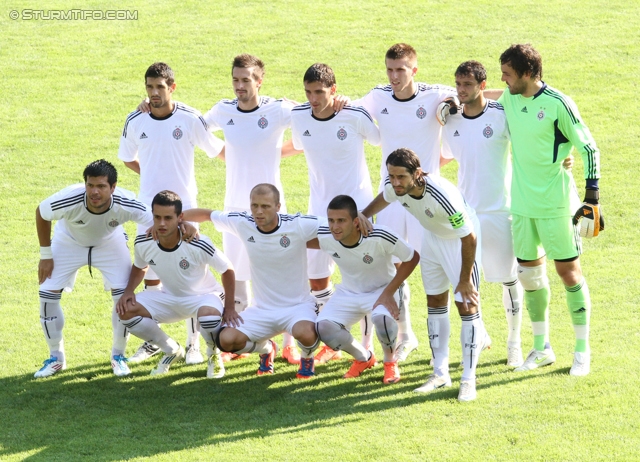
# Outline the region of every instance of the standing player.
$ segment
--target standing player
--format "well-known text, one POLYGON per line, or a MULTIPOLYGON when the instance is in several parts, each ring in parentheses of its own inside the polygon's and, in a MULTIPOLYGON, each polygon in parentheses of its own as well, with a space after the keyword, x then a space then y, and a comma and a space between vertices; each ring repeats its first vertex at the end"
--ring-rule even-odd
MULTIPOLYGON (((291 116, 292 140, 295 149, 304 151, 308 166, 310 192, 308 212, 313 215, 324 215, 327 205, 332 198, 340 194, 349 194, 361 208, 370 202, 373 196, 371 183, 364 153, 364 141, 377 146, 380 142, 379 131, 368 112, 362 107, 347 105, 339 112, 334 112, 334 102, 336 91, 336 80, 333 70, 325 64, 317 63, 308 68, 303 79, 306 95, 308 102, 293 108, 291 116)), ((309 276, 312 292, 318 301, 319 309, 327 302, 333 292, 330 279, 334 266, 330 256, 316 250, 308 250, 309 276)), ((318 362, 322 363, 334 358, 338 353, 326 347, 317 355, 318 362)), ((365 321, 363 329, 363 342, 366 349, 371 349, 371 326, 365 321)))
MULTIPOLYGON (((211 157, 216 157, 223 149, 224 143, 209 132, 207 125, 198 111, 171 98, 176 86, 172 69, 166 63, 154 63, 145 72, 145 84, 151 107, 151 112, 147 114, 137 110, 128 115, 120 142, 118 157, 124 161, 125 165, 140 175, 139 200, 148 205, 159 191, 167 189, 175 192, 182 198, 184 209, 196 207, 197 189, 194 170, 194 149, 197 145, 211 157)), ((203 361, 199 348, 196 320, 191 318, 187 323, 187 364, 195 364, 203 361)), ((159 348, 144 343, 131 359, 133 363, 141 361, 158 352, 159 348)), ((145 283, 147 287, 156 286, 160 283, 151 270, 147 272, 145 283)), ((138 227, 139 234, 147 230, 138 227)))
POLYGON ((604 224, 599 208, 600 153, 593 138, 581 118, 577 108, 571 99, 542 81, 542 60, 540 54, 529 44, 517 44, 508 48, 500 57, 502 77, 508 88, 498 100, 504 108, 511 134, 514 169, 511 192, 512 202, 514 248, 519 264, 519 278, 525 290, 525 302, 532 322, 534 346, 524 363, 517 371, 526 371, 555 362, 555 354, 545 340, 548 335, 548 315, 550 291, 546 268, 546 258, 554 260, 556 270, 566 288, 566 298, 576 337, 574 360, 569 374, 577 376, 587 375, 590 370, 589 325, 591 306, 589 290, 580 267, 581 233, 589 237, 596 236, 604 224), (578 199, 572 174, 562 167, 562 162, 574 146, 583 157, 586 188, 584 203, 579 209, 571 199, 578 199), (574 226, 583 215, 582 220, 580 234, 574 226))
POLYGON ((355 201, 350 196, 342 195, 334 198, 327 207, 328 227, 321 226, 314 246, 326 252, 340 268, 342 283, 338 285, 335 293, 319 315, 317 322, 320 339, 335 350, 345 350, 354 357, 354 362, 343 378, 354 378, 375 364, 375 355, 355 341, 350 332, 351 326, 367 314, 371 314, 376 333, 384 351, 384 384, 397 383, 400 379, 400 374, 395 356, 398 327, 396 321, 403 302, 404 282, 419 262, 420 256, 404 241, 387 228, 375 225, 365 238, 360 231, 357 207, 355 201), (396 271, 392 256, 401 261, 396 271))
POLYGON ((449 346, 450 326, 448 310, 448 295, 450 284, 454 287, 455 301, 462 320, 461 339, 464 366, 458 398, 462 402, 476 399, 476 369, 479 353, 483 349, 486 334, 479 309, 480 301, 478 290, 479 277, 476 252, 479 230, 475 213, 466 203, 458 190, 444 178, 423 173, 417 155, 408 149, 401 148, 391 153, 387 159, 388 178, 383 191, 362 212, 365 217, 371 217, 394 201, 399 201, 405 209, 419 220, 424 229, 421 250, 421 269, 424 288, 427 295, 429 336, 433 357, 434 374, 415 392, 430 392, 438 388, 452 386, 449 374, 449 346))
MULTIPOLYGON (((385 62, 389 84, 377 86, 361 99, 353 103, 364 106, 377 123, 380 131, 382 154, 380 173, 381 180, 379 190, 384 190, 384 182, 387 176, 386 157, 395 150, 404 147, 410 149, 417 154, 424 169, 432 175, 439 174, 440 168, 441 150, 440 127, 435 116, 438 105, 443 99, 456 96, 453 87, 415 82, 414 78, 418 70, 417 53, 413 46, 403 43, 398 43, 389 48, 385 57, 385 62)), ((393 203, 377 215, 377 223, 389 227, 415 247, 420 247, 422 228, 417 220, 403 209, 400 204, 393 203)), ((397 356, 399 361, 404 361, 410 352, 418 347, 418 341, 411 327, 409 312, 409 293, 407 284, 405 305, 406 309, 401 311, 399 340, 397 356)))
POLYGON ((309 292, 307 278, 306 246, 308 241, 317 237, 318 223, 317 217, 280 214, 279 190, 272 184, 258 184, 251 191, 250 198, 251 216, 245 212, 222 212, 203 209, 188 210, 184 218, 198 222, 211 220, 218 230, 234 233, 244 245, 250 261, 251 278, 255 304, 242 312, 241 324, 228 323, 220 332, 218 344, 221 350, 238 354, 259 352, 260 362, 257 375, 274 374, 273 362, 276 354, 276 345, 270 338, 286 331, 297 340, 302 352, 297 378, 306 379, 314 375, 313 353, 319 342, 315 328, 315 303, 309 292))
POLYGON ((130 220, 148 228, 152 222, 151 213, 144 204, 135 200, 133 193, 117 187, 117 172, 113 165, 103 159, 88 164, 83 173, 85 183, 69 186, 43 201, 36 210, 36 224, 41 256, 38 269, 41 325, 50 351, 50 357, 35 374, 36 378, 47 377, 67 367, 62 333, 65 321, 60 303, 62 287, 69 290, 73 287, 78 269, 86 265, 97 268, 102 272, 106 288, 111 290, 114 307, 112 315, 113 341, 111 356, 112 369, 117 376, 124 376, 130 373, 124 356, 128 335, 126 328, 119 324, 115 307, 126 285, 126 276, 131 260, 126 242, 127 238, 121 225, 130 220), (51 240, 51 223, 57 219, 54 238, 51 240))
POLYGON ((207 344, 208 365, 207 378, 221 378, 224 374, 224 367, 216 352, 215 339, 221 324, 223 310, 225 322, 235 323, 237 319, 234 306, 234 287, 235 275, 229 260, 216 248, 206 236, 201 235, 199 240, 187 243, 182 240, 178 224, 182 218, 182 202, 178 195, 170 191, 161 191, 152 199, 153 225, 158 241, 146 235, 139 235, 135 242, 135 260, 131 268, 127 286, 117 305, 117 311, 122 324, 138 337, 159 347, 165 353, 151 375, 166 374, 172 364, 185 357, 185 350, 159 328, 158 323, 170 323, 196 316, 199 324, 199 329, 207 344), (153 266, 162 283, 162 291, 143 291, 135 296, 134 291, 144 278, 145 271, 148 266, 153 266), (222 288, 217 282, 208 267, 215 269, 221 276, 222 288), (224 288, 224 307, 220 295, 224 288))
POLYGON ((520 334, 522 314, 521 310, 523 291, 517 277, 517 265, 512 244, 510 207, 511 163, 509 153, 509 132, 502 106, 494 101, 487 100, 483 94, 486 84, 486 70, 478 61, 467 61, 459 65, 455 73, 457 95, 462 107, 457 113, 449 115, 442 130, 443 145, 459 163, 458 178, 458 188, 471 207, 476 211, 482 234, 481 246, 482 266, 485 280, 489 282, 499 282, 503 284, 503 301, 509 332, 507 342, 507 364, 517 368, 523 364, 520 334))

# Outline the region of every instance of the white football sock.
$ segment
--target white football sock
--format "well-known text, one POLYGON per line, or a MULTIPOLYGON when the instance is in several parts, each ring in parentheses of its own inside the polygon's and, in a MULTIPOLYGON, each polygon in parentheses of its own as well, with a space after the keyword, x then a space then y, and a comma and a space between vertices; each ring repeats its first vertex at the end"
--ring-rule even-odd
POLYGON ((369 352, 360 344, 356 341, 349 331, 340 325, 332 321, 326 320, 322 320, 317 323, 318 334, 323 342, 330 347, 337 351, 341 350, 345 351, 354 357, 357 361, 366 361, 369 357, 369 352))
POLYGON ((200 333, 204 339, 208 347, 207 352, 216 348, 215 340, 218 333, 221 327, 221 316, 217 315, 208 315, 206 316, 199 316, 198 319, 200 333))
POLYGON ((385 315, 374 315, 373 320, 376 330, 377 337, 382 345, 384 356, 384 362, 393 362, 396 348, 396 342, 398 335, 398 324, 392 317, 385 315))
POLYGON ((169 355, 177 353, 180 347, 178 343, 161 330, 157 323, 153 319, 140 316, 136 316, 128 320, 121 322, 131 333, 145 341, 153 344, 159 347, 164 353, 169 355))
POLYGON ((252 353, 265 354, 270 353, 273 349, 271 341, 267 340, 262 341, 258 342, 247 341, 244 348, 233 352, 236 354, 252 353))
POLYGON ((304 358, 312 358, 314 352, 317 348, 320 342, 319 336, 314 343, 310 346, 303 345, 301 342, 297 341, 297 345, 300 347, 301 351, 301 357, 304 358))
POLYGON ((369 351, 373 351, 373 345, 372 336, 373 326, 371 314, 367 314, 362 318, 360 322, 361 338, 361 343, 364 349, 369 351))
POLYGON ((65 362, 65 355, 63 338, 62 334, 65 322, 63 312, 60 303, 62 294, 48 291, 39 291, 40 309, 40 320, 44 335, 50 352, 50 356, 56 357, 58 361, 65 362))
POLYGON ((412 329, 410 314, 410 289, 408 283, 404 282, 401 286, 401 302, 399 306, 399 318, 397 322, 398 326, 398 341, 403 341, 416 338, 415 334, 412 329))
POLYGON ((508 326, 508 339, 507 339, 509 346, 519 346, 521 342, 522 306, 523 306, 523 288, 517 279, 507 283, 503 283, 503 303, 505 310, 505 314, 508 326))
POLYGON ((450 329, 449 310, 447 305, 442 307, 428 308, 428 318, 427 320, 430 346, 432 351, 432 364, 434 372, 437 376, 449 376, 449 345, 450 329))
POLYGON ((124 356, 129 335, 129 333, 125 326, 121 323, 115 309, 117 303, 124 291, 124 289, 112 289, 112 298, 113 302, 112 319, 113 340, 112 345, 111 356, 122 355, 124 356))
POLYGON ((461 316, 462 325, 460 338, 462 349, 464 366, 461 380, 475 380, 476 376, 476 369, 481 349, 481 343, 482 337, 485 333, 480 313, 476 313, 468 316, 461 316))

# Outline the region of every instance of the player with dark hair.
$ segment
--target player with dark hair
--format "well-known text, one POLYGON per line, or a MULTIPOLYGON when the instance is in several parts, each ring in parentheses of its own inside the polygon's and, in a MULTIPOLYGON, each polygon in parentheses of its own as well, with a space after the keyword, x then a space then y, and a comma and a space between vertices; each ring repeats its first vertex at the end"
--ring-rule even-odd
POLYGON ((532 323, 534 338, 533 348, 523 364, 517 371, 526 371, 555 362, 555 354, 547 342, 550 289, 546 269, 546 259, 554 260, 556 271, 565 286, 567 305, 571 316, 576 338, 571 375, 584 376, 590 372, 589 327, 591 308, 589 290, 580 266, 581 237, 595 237, 604 227, 604 221, 600 212, 599 201, 600 153, 592 136, 582 119, 574 102, 567 96, 542 81, 542 60, 540 54, 529 44, 517 44, 509 47, 500 57, 502 79, 509 89, 497 100, 504 108, 511 135, 513 159, 512 203, 514 248, 519 264, 518 268, 519 278, 525 290, 525 303, 532 323), (583 158, 586 186, 584 202, 580 207, 573 176, 563 166, 563 161, 571 151, 573 146, 583 158))
POLYGON ((431 392, 439 388, 451 386, 449 371, 449 347, 450 325, 448 307, 450 285, 454 287, 455 302, 462 321, 460 337, 463 355, 463 370, 458 398, 462 402, 476 399, 476 377, 475 373, 480 351, 484 348, 488 339, 479 309, 480 297, 478 292, 479 270, 476 261, 480 259, 479 248, 476 252, 480 229, 473 209, 467 205, 459 191, 449 182, 438 175, 431 175, 423 172, 417 155, 409 149, 402 148, 394 151, 387 157, 387 169, 389 173, 384 190, 361 212, 366 217, 371 217, 393 201, 399 201, 405 209, 419 220, 424 230, 422 240, 420 264, 424 288, 427 295, 429 340, 433 356, 432 364, 435 371, 416 392, 431 392))
MULTIPOLYGON (((373 193, 364 151, 364 141, 377 146, 380 141, 379 132, 370 114, 362 107, 347 104, 339 113, 334 110, 336 94, 336 80, 333 70, 327 64, 317 63, 309 67, 302 78, 308 102, 293 108, 291 124, 293 145, 295 149, 303 150, 307 161, 310 190, 308 214, 319 216, 326 214, 326 205, 334 197, 340 194, 349 194, 361 208, 372 200, 373 193)), ((316 298, 319 311, 334 293, 330 278, 334 268, 334 262, 325 253, 310 249, 308 253, 309 267, 309 277, 312 293, 316 298)), ((339 353, 325 345, 315 358, 319 364, 339 357, 339 353)), ((366 349, 372 349, 371 327, 366 316, 362 325, 363 343, 366 349)))
POLYGON ((405 281, 418 263, 420 256, 407 243, 386 227, 375 225, 366 237, 361 233, 356 203, 350 196, 340 195, 331 200, 327 208, 328 226, 320 226, 317 239, 309 243, 309 248, 318 248, 330 255, 340 269, 342 283, 338 285, 334 294, 318 316, 317 325, 319 335, 322 341, 336 351, 344 350, 354 357, 354 362, 343 378, 354 378, 375 365, 375 355, 356 342, 350 332, 351 326, 366 315, 371 314, 376 333, 384 351, 384 384, 390 384, 400 381, 400 373, 395 355, 398 328, 396 320, 402 307, 405 281), (394 256, 401 262, 396 270, 392 260, 394 256))
POLYGON ((155 195, 152 201, 153 227, 157 240, 144 234, 137 237, 135 243, 135 259, 130 271, 126 288, 117 305, 117 312, 123 325, 144 341, 158 346, 164 353, 156 368, 151 371, 151 375, 166 374, 171 365, 185 357, 185 350, 159 328, 158 323, 170 323, 193 317, 197 317, 200 332, 207 345, 208 366, 207 378, 221 378, 224 374, 224 367, 215 345, 215 339, 221 326, 223 311, 225 321, 235 323, 238 316, 235 312, 233 295, 235 276, 229 260, 202 234, 197 241, 183 242, 179 226, 182 216, 182 201, 176 193, 164 190, 155 195), (142 282, 147 266, 152 266, 162 282, 162 291, 144 291, 134 295, 134 290, 142 282), (222 287, 218 284, 208 267, 214 268, 220 275, 222 287))
POLYGON ((66 358, 62 333, 65 321, 60 301, 63 289, 72 290, 78 269, 87 265, 92 275, 92 268, 98 268, 102 273, 106 290, 111 290, 114 307, 112 315, 113 339, 111 354, 111 363, 113 371, 118 377, 130 374, 124 355, 128 336, 127 329, 118 322, 115 307, 126 285, 126 277, 131 261, 122 224, 130 220, 148 228, 152 223, 151 213, 143 203, 136 201, 134 193, 117 187, 117 171, 111 163, 102 159, 90 163, 83 171, 85 183, 69 186, 41 202, 36 211, 36 223, 41 255, 38 270, 40 305, 40 319, 44 335, 50 351, 50 357, 35 374, 36 378, 46 377, 66 368, 66 358), (51 236, 51 224, 52 220, 57 220, 53 240, 51 236))
MULTIPOLYGON (((196 207, 197 190, 194 167, 194 150, 197 145, 211 157, 219 156, 225 144, 209 132, 207 124, 198 111, 182 103, 174 101, 172 97, 176 87, 173 71, 166 63, 155 63, 150 66, 145 74, 145 84, 150 103, 150 110, 149 114, 136 110, 127 116, 120 143, 118 156, 125 165, 140 175, 139 201, 150 204, 155 194, 164 189, 175 191, 183 200, 185 209, 196 207)), ((189 319, 187 323, 187 363, 194 364, 204 361, 199 349, 198 333, 195 319, 189 319)), ((129 361, 136 362, 146 359, 159 351, 157 347, 144 343, 129 361)), ((159 289, 159 281, 152 269, 146 272, 145 286, 148 290, 159 289)), ((138 234, 147 230, 139 227, 138 234)))

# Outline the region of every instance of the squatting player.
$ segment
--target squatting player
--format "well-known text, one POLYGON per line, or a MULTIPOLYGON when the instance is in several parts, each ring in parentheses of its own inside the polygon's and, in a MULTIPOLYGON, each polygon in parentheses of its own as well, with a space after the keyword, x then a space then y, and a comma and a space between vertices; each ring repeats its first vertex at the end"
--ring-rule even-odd
POLYGON ((78 269, 86 265, 97 268, 102 272, 106 290, 110 288, 114 304, 112 315, 113 338, 111 361, 113 372, 118 376, 124 376, 130 373, 124 357, 128 334, 126 328, 119 323, 115 307, 126 286, 131 257, 126 243, 127 238, 121 225, 130 220, 148 228, 152 223, 151 213, 143 203, 137 201, 133 193, 117 187, 117 172, 113 165, 105 160, 98 160, 88 164, 83 173, 85 183, 69 186, 41 202, 36 211, 36 224, 41 256, 38 269, 40 306, 40 319, 44 335, 50 351, 50 357, 35 374, 36 378, 47 377, 67 367, 62 333, 65 321, 60 302, 63 288, 72 289, 78 269), (51 237, 51 223, 57 219, 53 241, 51 237))
MULTIPOLYGON (((150 204, 155 195, 162 190, 172 190, 182 198, 184 209, 196 207, 197 189, 194 170, 194 150, 196 145, 212 157, 219 156, 225 144, 209 132, 207 125, 198 111, 182 103, 173 101, 172 95, 176 88, 174 72, 167 64, 158 62, 151 65, 145 73, 145 84, 151 107, 151 113, 146 113, 136 110, 127 116, 120 142, 118 157, 123 160, 125 165, 140 175, 140 186, 138 199, 145 204, 150 204)), ((200 353, 197 328, 195 319, 189 319, 187 323, 187 364, 201 363, 203 359, 200 353)), ((130 360, 134 362, 141 361, 158 352, 158 347, 144 343, 130 360)), ((160 284, 152 269, 147 272, 145 284, 148 289, 160 284)), ((138 227, 138 234, 143 233, 146 229, 138 227)))
POLYGON ((234 233, 244 245, 249 257, 254 304, 241 312, 239 324, 229 323, 220 331, 218 345, 221 350, 238 354, 257 353, 261 356, 257 375, 273 374, 276 343, 269 339, 286 331, 296 339, 301 350, 301 357, 297 378, 306 379, 314 376, 314 361, 313 354, 319 342, 315 327, 316 316, 314 299, 309 292, 307 273, 306 246, 308 241, 317 237, 318 219, 310 216, 280 214, 279 190, 272 184, 259 184, 252 189, 250 195, 251 214, 244 212, 222 212, 203 209, 188 210, 185 214, 185 219, 198 222, 211 220, 219 231, 234 233))
POLYGON ((375 225, 366 237, 360 232, 357 205, 349 195, 336 196, 329 204, 327 212, 328 226, 320 226, 317 239, 308 244, 329 254, 341 270, 342 283, 338 285, 335 292, 318 317, 317 326, 320 339, 335 350, 345 350, 355 358, 344 378, 356 378, 365 370, 373 367, 376 361, 374 354, 355 341, 350 332, 350 327, 367 314, 372 314, 372 321, 376 328, 376 333, 384 351, 384 384, 390 384, 400 381, 400 373, 395 355, 398 330, 397 320, 404 301, 403 292, 406 286, 404 282, 418 264, 420 257, 407 243, 386 227, 375 225), (393 256, 401 262, 396 269, 393 263, 393 256))
POLYGON ((199 330, 207 345, 208 365, 207 378, 221 378, 224 374, 224 367, 215 346, 215 339, 221 326, 223 311, 225 321, 234 324, 237 320, 234 304, 234 291, 235 275, 229 260, 211 242, 208 237, 201 235, 199 239, 188 242, 182 240, 179 224, 182 218, 182 202, 179 196, 171 191, 161 191, 152 199, 153 228, 158 240, 144 234, 137 236, 134 247, 135 258, 130 270, 127 286, 117 305, 117 312, 122 323, 131 333, 147 342, 158 346, 164 353, 156 368, 151 371, 152 376, 167 373, 171 365, 185 357, 185 349, 160 329, 157 323, 170 323, 197 316, 199 330), (143 291, 134 295, 134 290, 142 282, 147 267, 153 267, 163 285, 160 291, 143 291), (218 283, 209 269, 211 267, 221 275, 222 288, 218 283))
MULTIPOLYGON (((375 146, 380 143, 379 131, 368 112, 360 106, 347 105, 339 112, 334 111, 334 102, 336 95, 336 79, 333 70, 326 64, 316 63, 307 69, 303 78, 307 103, 294 107, 291 116, 291 123, 293 147, 304 152, 308 166, 310 192, 308 213, 316 216, 325 214, 327 204, 338 194, 349 194, 361 208, 370 202, 373 197, 372 187, 364 153, 364 140, 375 146)), ((333 292, 330 279, 334 267, 333 262, 329 256, 317 250, 308 250, 309 276, 312 293, 318 301, 319 309, 328 301, 333 292)), ((322 363, 334 358, 338 353, 325 346, 317 356, 318 363, 322 363)), ((366 321, 362 327, 364 348, 371 349, 371 328, 366 321)))
POLYGON ((599 210, 600 153, 590 132, 583 122, 575 104, 570 98, 542 81, 542 60, 540 54, 529 44, 515 44, 504 51, 500 57, 502 79, 509 89, 497 100, 504 108, 511 134, 513 160, 512 203, 514 248, 519 264, 519 278, 525 291, 525 303, 532 323, 534 338, 533 348, 522 366, 515 370, 524 371, 555 363, 555 354, 545 340, 548 335, 548 313, 550 298, 549 282, 546 273, 546 258, 554 260, 556 270, 566 288, 566 298, 576 337, 574 359, 570 375, 585 376, 590 372, 589 326, 591 302, 588 288, 580 267, 581 239, 575 223, 583 216, 581 225, 591 224, 585 235, 594 237, 605 225, 599 210), (574 146, 583 158, 586 189, 583 207, 578 207, 579 200, 572 175, 562 166, 562 162, 574 146))
POLYGON ((487 337, 479 309, 480 299, 478 291, 479 273, 476 251, 480 229, 473 209, 469 207, 455 186, 438 175, 432 176, 421 171, 419 158, 410 149, 401 148, 391 153, 387 159, 388 178, 384 190, 361 213, 366 217, 371 217, 392 202, 397 201, 419 220, 424 229, 422 240, 420 263, 424 288, 427 295, 429 340, 432 351, 434 372, 416 392, 430 392, 438 388, 452 386, 449 371, 449 347, 450 325, 448 309, 449 287, 454 286, 455 300, 462 322, 460 338, 464 365, 458 399, 463 402, 476 399, 476 369, 479 353, 483 348, 487 337))

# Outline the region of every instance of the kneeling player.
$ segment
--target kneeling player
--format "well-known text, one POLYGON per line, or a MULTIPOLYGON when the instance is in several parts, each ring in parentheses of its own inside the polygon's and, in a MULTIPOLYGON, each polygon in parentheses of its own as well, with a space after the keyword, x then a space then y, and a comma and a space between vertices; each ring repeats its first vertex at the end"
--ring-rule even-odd
POLYGON ((278 188, 270 184, 259 184, 252 189, 250 196, 251 216, 245 212, 221 212, 202 209, 192 209, 185 212, 185 220, 199 222, 211 220, 219 231, 235 234, 243 242, 249 258, 252 285, 254 296, 253 304, 243 311, 240 326, 229 323, 220 331, 218 344, 221 350, 238 354, 260 353, 260 362, 257 375, 274 374, 273 360, 276 354, 276 345, 270 338, 284 332, 291 334, 297 341, 302 351, 298 378, 305 379, 314 376, 314 363, 313 354, 319 343, 315 328, 315 301, 308 291, 306 247, 308 241, 317 237, 318 219, 310 216, 279 214, 280 204, 278 188))
POLYGON ((182 217, 182 201, 178 195, 170 191, 162 191, 155 196, 152 202, 154 229, 159 241, 145 235, 138 236, 134 244, 135 258, 125 291, 117 305, 117 311, 121 321, 133 334, 147 342, 157 345, 164 353, 157 367, 150 374, 155 375, 168 372, 170 365, 185 357, 185 349, 161 330, 157 323, 172 323, 197 315, 201 333, 207 345, 207 353, 209 357, 207 378, 221 378, 224 374, 224 367, 215 346, 215 338, 221 325, 222 312, 226 322, 234 324, 238 318, 234 305, 234 287, 235 275, 229 260, 216 248, 206 236, 201 235, 199 240, 188 243, 181 240, 181 235, 178 225, 182 217), (134 290, 142 281, 149 265, 153 267, 163 285, 162 291, 144 291, 134 296, 134 290), (221 274, 224 296, 220 296, 222 289, 209 270, 209 265, 221 274))
POLYGON ((375 356, 354 339, 350 332, 351 326, 367 315, 372 313, 372 320, 384 352, 384 383, 396 383, 401 379, 395 354, 398 331, 397 319, 401 310, 409 308, 402 306, 404 282, 419 262, 420 255, 388 228, 375 225, 365 238, 359 229, 358 213, 356 203, 350 196, 339 195, 330 202, 327 212, 329 227, 320 227, 317 240, 309 243, 310 248, 318 248, 330 255, 340 269, 342 280, 334 294, 318 317, 317 324, 321 340, 336 351, 343 350, 354 356, 354 362, 343 378, 356 378, 365 370, 373 367, 376 361, 375 356), (397 269, 391 260, 394 256, 402 262, 397 269))

